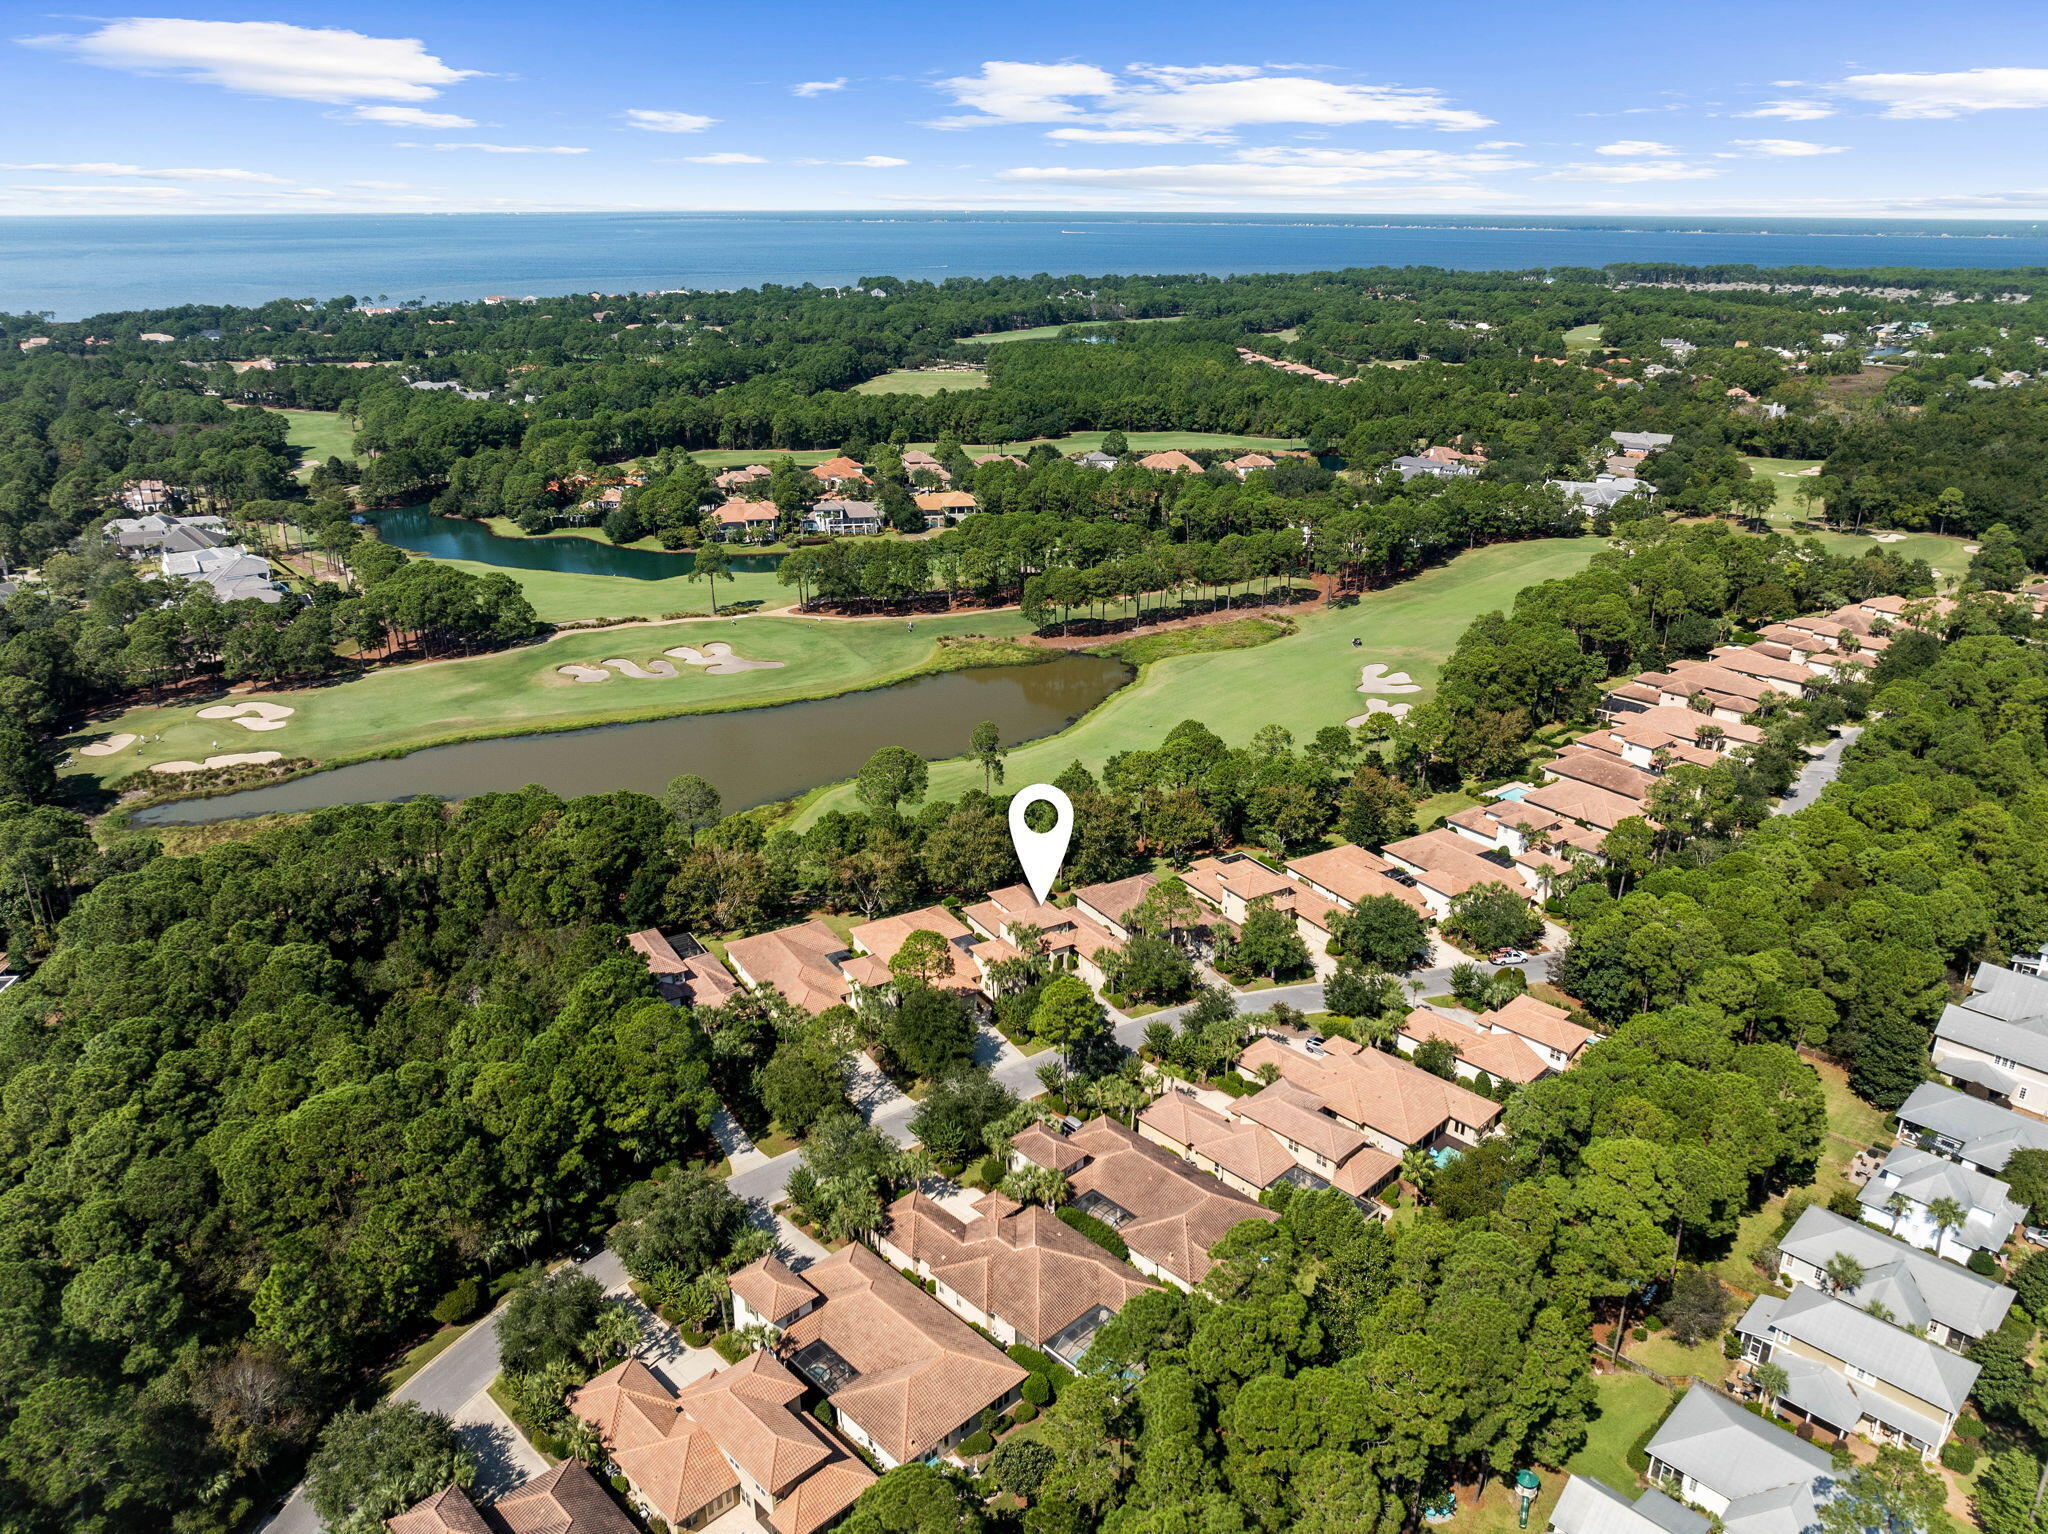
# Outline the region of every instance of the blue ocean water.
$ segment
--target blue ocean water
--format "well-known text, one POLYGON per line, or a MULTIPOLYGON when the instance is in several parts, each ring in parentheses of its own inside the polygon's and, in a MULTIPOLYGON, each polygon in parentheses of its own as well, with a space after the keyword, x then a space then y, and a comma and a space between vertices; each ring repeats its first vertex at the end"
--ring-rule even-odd
POLYGON ((874 274, 926 280, 1007 274, 1212 273, 1313 270, 1387 264, 1488 271, 1645 261, 1831 267, 2048 267, 2048 224, 1938 221, 1565 218, 1465 219, 1405 215, 680 213, 361 215, 0 218, 0 310, 77 319, 111 311, 198 303, 254 303, 282 296, 450 300, 507 295, 750 287, 766 282, 844 284, 874 274))

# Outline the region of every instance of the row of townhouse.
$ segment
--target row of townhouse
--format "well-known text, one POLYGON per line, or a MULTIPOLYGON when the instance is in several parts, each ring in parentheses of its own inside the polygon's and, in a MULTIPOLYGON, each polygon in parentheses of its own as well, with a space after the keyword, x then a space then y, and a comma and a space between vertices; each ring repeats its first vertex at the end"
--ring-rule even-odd
POLYGON ((390 1534, 639 1534, 635 1524, 623 1513, 580 1461, 571 1458, 487 1503, 476 1501, 474 1493, 452 1483, 384 1523, 390 1534))

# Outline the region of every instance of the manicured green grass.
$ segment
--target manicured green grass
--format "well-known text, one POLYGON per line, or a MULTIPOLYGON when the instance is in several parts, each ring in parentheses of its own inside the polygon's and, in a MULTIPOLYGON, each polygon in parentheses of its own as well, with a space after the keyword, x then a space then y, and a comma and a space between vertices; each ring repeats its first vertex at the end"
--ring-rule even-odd
POLYGON ((1452 790, 1424 798, 1415 808, 1415 818, 1418 828, 1426 829, 1443 819, 1486 802, 1481 799, 1458 790, 1452 790))
POLYGON ((1196 625, 1143 636, 1097 647, 1097 652, 1141 666, 1173 656, 1250 648, 1280 639, 1290 630, 1265 618, 1253 617, 1217 623, 1196 625))
MULTIPOLYGON (((1182 719, 1197 718, 1230 743, 1244 743, 1262 724, 1279 723, 1304 743, 1321 727, 1364 713, 1367 698, 1356 691, 1362 665, 1382 661, 1429 687, 1459 636, 1477 614, 1507 607, 1521 587, 1575 572, 1606 544, 1589 538, 1524 542, 1478 550, 1399 585, 1367 594, 1351 607, 1326 609, 1300 616, 1296 634, 1253 648, 1176 656, 1150 664, 1139 678, 1064 733, 1014 749, 1007 761, 1007 780, 1014 786, 1052 780, 1074 759, 1096 770, 1117 751, 1155 748, 1182 719)), ((929 796, 950 799, 979 783, 978 769, 964 760, 933 766, 929 796)), ((851 805, 849 785, 838 785, 809 798, 803 818, 851 805)))
MULTIPOLYGON (((1019 330, 982 333, 964 338, 962 342, 988 344, 1021 341, 1049 340, 1059 336, 1065 325, 1051 325, 1019 330)), ((1167 316, 1157 318, 1122 321, 1074 322, 1088 325, 1176 323, 1186 316, 1167 316)))
POLYGON ((285 409, 279 411, 289 423, 287 440, 307 457, 323 464, 329 456, 348 460, 353 457, 356 426, 355 418, 329 411, 285 409))
POLYGON ((1602 343, 1603 327, 1597 323, 1577 326, 1567 330, 1564 334, 1568 354, 1577 355, 1597 349, 1602 343))
POLYGON ((1831 555, 1854 557, 1875 548, 1905 557, 1923 559, 1950 582, 1959 581, 1966 572, 1971 557, 1964 549, 1971 539, 1926 533, 1909 533, 1899 540, 1879 543, 1872 534, 1887 531, 1881 528, 1859 533, 1809 531, 1795 527, 1794 523, 1818 514, 1818 506, 1810 513, 1794 495, 1796 488, 1812 479, 1802 471, 1817 467, 1822 461, 1752 458, 1747 460, 1754 475, 1774 484, 1778 491, 1777 505, 1766 517, 1777 529, 1802 538, 1814 538, 1831 555))
POLYGON ((1611 1488, 1632 1498, 1637 1494, 1637 1474, 1627 1463, 1627 1449, 1641 1433, 1664 1413, 1673 1396, 1649 1377, 1629 1371, 1619 1371, 1596 1378, 1599 1414, 1589 1425, 1586 1444, 1567 1462, 1569 1471, 1603 1481, 1611 1488))
MULTIPOLYGON (((712 595, 708 582, 691 582, 686 574, 653 581, 606 575, 514 569, 475 561, 445 560, 446 564, 479 575, 504 574, 517 581, 542 621, 558 624, 604 618, 659 618, 672 613, 710 614, 712 595)), ((783 586, 772 572, 737 572, 716 582, 716 600, 722 612, 738 602, 752 602, 769 609, 790 606, 798 599, 795 587, 783 586)))
POLYGON ((1723 1354, 1719 1335, 1689 1346, 1680 1344, 1666 1332, 1656 1332, 1641 1342, 1630 1342, 1625 1350, 1630 1358, 1667 1376, 1687 1376, 1713 1381, 1724 1377, 1732 1365, 1723 1354))
POLYGON ((949 390, 965 390, 985 388, 988 384, 988 375, 983 371, 931 370, 898 369, 864 381, 849 391, 860 394, 893 394, 926 396, 949 390))
POLYGON ((227 720, 197 718, 197 709, 213 699, 136 709, 70 739, 71 748, 119 731, 146 736, 142 748, 103 759, 75 757, 64 771, 127 775, 161 761, 271 748, 328 763, 444 741, 770 704, 847 692, 944 666, 939 636, 965 633, 1016 634, 1024 627, 1016 614, 969 613, 920 621, 914 633, 899 622, 768 617, 658 625, 607 632, 563 634, 547 642, 483 657, 380 670, 354 680, 323 687, 250 695, 297 710, 283 730, 252 733, 227 720), (743 658, 785 661, 785 667, 716 677, 686 665, 675 678, 633 679, 614 673, 602 682, 575 683, 556 669, 565 664, 595 665, 606 658, 653 659, 671 646, 728 641, 743 658))

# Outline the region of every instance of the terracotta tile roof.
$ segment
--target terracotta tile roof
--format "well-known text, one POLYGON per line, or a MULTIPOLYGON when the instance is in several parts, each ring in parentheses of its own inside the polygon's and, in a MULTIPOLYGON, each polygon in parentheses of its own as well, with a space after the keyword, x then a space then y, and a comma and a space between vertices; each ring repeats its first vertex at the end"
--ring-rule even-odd
POLYGON ((936 906, 880 919, 851 928, 850 936, 853 944, 875 960, 880 976, 870 979, 874 966, 861 966, 863 973, 856 973, 854 962, 845 966, 847 972, 868 985, 890 983, 889 964, 912 932, 931 931, 947 941, 951 967, 933 983, 944 986, 978 989, 981 983, 970 953, 978 936, 944 906, 936 906))
POLYGON ((1012 1138, 1012 1149, 1038 1165, 1068 1172, 1086 1159, 1086 1153, 1075 1146, 1065 1137, 1052 1131, 1042 1124, 1034 1123, 1027 1126, 1012 1138))
POLYGON ((1262 453, 1248 452, 1225 462, 1224 467, 1234 471, 1249 472, 1273 467, 1275 463, 1274 459, 1262 453))
POLYGON ((846 1000, 849 987, 835 960, 848 948, 823 922, 815 920, 726 944, 729 960, 750 983, 771 985, 791 1001, 815 1015, 846 1000))
POLYGON ((1802 687, 1812 680, 1812 672, 1804 665, 1789 659, 1774 658, 1751 647, 1722 646, 1711 651, 1713 663, 1760 679, 1789 681, 1802 687))
POLYGON ((1620 757, 1623 745, 1632 745, 1649 751, 1666 753, 1673 761, 1702 766, 1712 765, 1722 760, 1717 752, 1675 738, 1667 731, 1655 726, 1638 726, 1630 722, 1606 731, 1597 731, 1582 737, 1579 743, 1589 749, 1602 751, 1620 757))
POLYGON ((817 1291, 799 1275, 791 1270, 775 1256, 771 1254, 755 1260, 734 1271, 728 1281, 731 1288, 753 1311, 774 1325, 781 1325, 800 1308, 818 1298, 817 1291))
POLYGON ((637 1534, 637 1529, 579 1460, 567 1460, 495 1501, 490 1508, 490 1519, 508 1534, 637 1534))
POLYGON ((672 975, 684 973, 684 961, 667 938, 659 929, 651 928, 630 934, 626 940, 629 946, 643 957, 650 973, 656 975, 672 975))
POLYGON ((706 951, 685 957, 678 953, 670 940, 658 929, 647 929, 627 936, 627 944, 643 958, 651 975, 666 983, 663 995, 694 1005, 717 1006, 737 993, 738 985, 726 967, 706 951))
POLYGON ((385 1526, 393 1534, 495 1534, 461 1488, 451 1484, 394 1517, 385 1520, 385 1526))
POLYGON ((1139 1114, 1140 1120, 1171 1141, 1201 1155, 1258 1189, 1266 1188, 1297 1166, 1293 1157, 1272 1133, 1255 1123, 1226 1117, 1202 1104, 1186 1092, 1168 1091, 1139 1114))
POLYGON ((1365 1135, 1351 1125, 1323 1111, 1322 1099, 1283 1077, 1255 1094, 1237 1101, 1235 1112, 1286 1139, 1341 1165, 1370 1144, 1365 1135))
POLYGON ((1599 1034, 1576 1023, 1567 1010, 1544 1002, 1526 993, 1517 996, 1503 1007, 1479 1014, 1480 1025, 1504 1029, 1558 1050, 1571 1058, 1600 1038, 1599 1034))
POLYGON ((855 1457, 844 1453, 823 1465, 793 1488, 768 1515, 769 1526, 780 1534, 812 1534, 847 1510, 877 1477, 855 1457))
POLYGON ((952 509, 973 510, 978 506, 975 498, 966 491, 950 491, 919 493, 912 495, 913 502, 920 511, 938 511, 952 509))
POLYGON ((1181 878, 1200 897, 1220 909, 1222 893, 1227 892, 1247 902, 1262 896, 1280 896, 1293 890, 1293 882, 1246 854, 1234 853, 1203 858, 1190 865, 1181 878))
POLYGON ((839 479, 866 479, 867 475, 860 463, 841 454, 821 463, 808 470, 814 477, 828 481, 839 479))
POLYGON ((927 1264, 931 1276, 980 1310, 1003 1320, 1034 1346, 1042 1346, 1098 1305, 1114 1313, 1140 1292, 1158 1287, 1040 1206, 1021 1207, 963 1222, 922 1194, 913 1192, 898 1200, 886 1213, 883 1236, 915 1262, 927 1264))
POLYGON ((1019 1386, 1026 1373, 867 1247, 855 1243, 806 1269, 806 1278, 826 1297, 817 1309, 791 1323, 780 1347, 785 1358, 822 1341, 859 1374, 829 1394, 835 1408, 859 1424, 895 1461, 918 1460, 960 1426, 1019 1386))
POLYGON ((1722 693, 1741 698, 1757 701, 1774 693, 1797 693, 1797 689, 1745 674, 1718 663, 1689 662, 1674 667, 1667 673, 1644 673, 1644 679, 1657 681, 1664 692, 1688 695, 1697 692, 1722 693))
POLYGON ((724 471, 714 477, 714 484, 720 489, 728 489, 760 479, 771 478, 772 469, 766 465, 750 465, 724 471))
POLYGON ((1431 1039, 1445 1040, 1462 1060, 1494 1077, 1523 1085, 1550 1072, 1522 1040, 1507 1034, 1494 1034, 1424 1008, 1411 1009, 1398 1033, 1418 1043, 1431 1039))
POLYGON ((906 448, 899 454, 900 460, 906 470, 941 470, 943 466, 940 460, 928 451, 914 448, 906 448))
POLYGON ((1577 745, 1565 749, 1557 758, 1542 764, 1545 771, 1561 778, 1582 782, 1642 804, 1657 781, 1656 775, 1623 762, 1611 755, 1577 745))
MULTIPOLYGON (((1390 859, 1398 859, 1423 871, 1420 880, 1446 896, 1454 896, 1482 884, 1498 882, 1514 887, 1520 882, 1512 870, 1481 856, 1470 843, 1449 830, 1439 829, 1387 844, 1383 850, 1390 859)), ((1521 801, 1526 804, 1534 798, 1533 794, 1521 801)))
POLYGON ((1623 819, 1645 817, 1645 803, 1584 782, 1563 779, 1543 785, 1524 796, 1521 802, 1549 810, 1604 832, 1611 830, 1623 819))
POLYGON ((1026 467, 1025 461, 1021 457, 1011 454, 988 453, 973 456, 972 462, 977 466, 997 462, 1006 462, 1022 467, 1026 467))
POLYGON ((1094 1192, 1130 1214, 1116 1229, 1129 1248, 1187 1284, 1198 1284, 1211 1268, 1210 1250, 1226 1232, 1245 1219, 1273 1220, 1278 1217, 1112 1119, 1098 1116, 1068 1136, 1069 1142, 1088 1154, 1089 1161, 1068 1176, 1075 1194, 1094 1192))
POLYGON ((1639 680, 1618 685, 1609 689, 1607 695, 1608 699, 1620 699, 1644 704, 1654 707, 1661 706, 1659 689, 1639 680))
POLYGON ((705 1506, 740 1483, 712 1435, 683 1412, 666 1385, 637 1359, 630 1359, 599 1376, 568 1397, 568 1410, 592 1425, 617 1467, 670 1525, 683 1523, 705 1506))
MULTIPOLYGON (((999 939, 1006 938, 1014 924, 1038 928, 1043 951, 1050 954, 1075 953, 1091 958, 1103 950, 1122 951, 1123 941, 1078 910, 1037 903, 1028 886, 1020 884, 993 891, 987 900, 966 908, 963 913, 972 924, 999 939)), ((1006 942, 1003 946, 1008 953, 1016 952, 1006 942)))
POLYGON ((1138 459, 1139 466, 1151 470, 1202 474, 1202 466, 1181 450, 1168 450, 1147 455, 1138 459))
POLYGON ((1106 918, 1126 926, 1128 916, 1146 897, 1158 881, 1158 875, 1147 873, 1118 881, 1088 885, 1077 888, 1072 892, 1077 903, 1086 905, 1106 918))
POLYGON ((1312 1056, 1267 1037, 1255 1040, 1240 1057, 1241 1068, 1254 1073, 1267 1060, 1278 1066, 1282 1077, 1320 1098, 1337 1116, 1408 1146, 1428 1143, 1452 1120, 1484 1132, 1500 1118, 1500 1105, 1437 1077, 1388 1052, 1363 1048, 1341 1037, 1327 1040, 1323 1056, 1312 1056))
POLYGON ((722 525, 745 525, 776 520, 780 512, 773 502, 730 499, 714 509, 713 514, 722 525))
POLYGON ((757 1350, 733 1366, 713 1372, 683 1388, 677 1398, 684 1410, 754 1482, 774 1497, 780 1498, 797 1482, 830 1460, 838 1452, 799 1407, 806 1387, 771 1355, 757 1350))
POLYGON ((1772 623, 1759 631, 1764 639, 1784 645, 1791 649, 1810 654, 1826 648, 1815 635, 1786 623, 1772 623))
POLYGON ((1394 865, 1367 849, 1351 844, 1342 844, 1317 853, 1300 856, 1288 861, 1285 866, 1288 872, 1328 890, 1339 899, 1354 905, 1361 899, 1384 895, 1413 895, 1413 891, 1388 876, 1394 865))
POLYGON ((1717 727, 1723 739, 1732 744, 1754 744, 1762 741, 1764 732, 1761 728, 1738 721, 1715 720, 1686 708, 1662 706, 1627 716, 1617 723, 1617 729, 1623 728, 1659 731, 1675 739, 1694 742, 1702 727, 1717 727))

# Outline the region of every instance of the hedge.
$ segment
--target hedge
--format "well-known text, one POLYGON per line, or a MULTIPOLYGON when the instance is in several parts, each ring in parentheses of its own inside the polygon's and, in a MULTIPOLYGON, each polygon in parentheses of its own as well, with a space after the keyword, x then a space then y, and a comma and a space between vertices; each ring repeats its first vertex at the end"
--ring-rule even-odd
POLYGON ((1036 1408, 1049 1405, 1053 1397, 1053 1388, 1050 1380, 1045 1374, 1031 1373, 1023 1383, 1021 1391, 1024 1402, 1036 1408))
POLYGON ((1104 1223, 1070 1205, 1060 1207, 1057 1211, 1058 1218, 1121 1261, 1128 1261, 1129 1247, 1116 1232, 1104 1223))
POLYGON ((958 1452, 964 1457, 977 1457, 991 1453, 994 1448, 994 1439, 987 1430, 979 1430, 958 1444, 958 1452))
POLYGON ((473 1319, 483 1305, 483 1290, 476 1277, 464 1277, 433 1309, 431 1313, 434 1319, 445 1324, 459 1324, 473 1319))
POLYGON ((1980 1451, 1975 1443, 1957 1439, 1952 1439, 1940 1449, 1939 1459, 1943 1466, 1958 1474, 1967 1475, 1975 1469, 1980 1451))
POLYGON ((1015 1424, 1022 1425, 1035 1420, 1039 1413, 1039 1407, 1027 1399, 1018 1403, 1011 1412, 1011 1421, 1015 1424))

